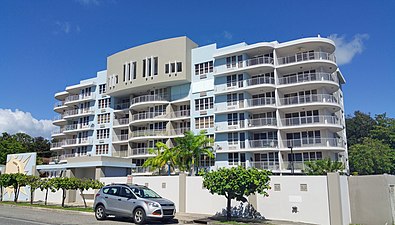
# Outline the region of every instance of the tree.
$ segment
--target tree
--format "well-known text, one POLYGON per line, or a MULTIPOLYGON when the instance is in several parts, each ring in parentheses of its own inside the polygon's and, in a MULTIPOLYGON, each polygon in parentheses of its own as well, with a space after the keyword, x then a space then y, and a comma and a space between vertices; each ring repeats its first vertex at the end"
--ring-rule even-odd
POLYGON ((380 140, 375 139, 371 138, 365 138, 361 144, 357 144, 350 147, 349 152, 349 156, 350 170, 357 173, 362 175, 377 174, 390 173, 394 174, 395 170, 395 151, 389 145, 384 143, 380 140))
POLYGON ((55 192, 56 190, 53 186, 53 180, 51 179, 42 179, 41 181, 40 190, 42 191, 46 190, 45 199, 45 205, 47 205, 48 193, 50 189, 52 191, 50 192, 55 192))
POLYGON ((0 192, 1 196, 0 197, 0 201, 3 201, 3 187, 7 187, 10 186, 11 182, 10 180, 11 178, 10 174, 0 174, 0 192))
POLYGON ((383 114, 379 114, 375 116, 375 120, 376 122, 373 128, 370 132, 370 136, 375 139, 381 140, 383 143, 387 144, 393 149, 395 149, 395 119, 393 118, 388 118, 385 113, 383 114))
POLYGON ((77 183, 77 188, 80 192, 80 194, 83 199, 84 205, 86 209, 87 207, 87 206, 84 194, 83 192, 86 190, 93 189, 99 189, 103 187, 103 183, 100 182, 100 181, 89 179, 79 179, 75 178, 77 183))
POLYGON ((20 190, 20 188, 26 186, 27 184, 27 175, 20 173, 12 173, 14 174, 10 174, 10 183, 6 186, 12 186, 14 189, 14 202, 17 202, 19 196, 20 190))
POLYGON ((155 148, 151 149, 149 149, 149 154, 155 155, 155 157, 152 157, 148 159, 144 162, 143 167, 150 167, 153 169, 158 169, 160 175, 162 167, 167 163, 166 159, 164 157, 163 150, 168 148, 166 144, 161 142, 156 143, 156 144, 155 148))
POLYGON ((353 116, 348 115, 345 121, 346 121, 346 125, 347 141, 349 147, 350 147, 355 144, 359 144, 363 142, 363 138, 368 137, 375 124, 375 120, 369 115, 359 111, 355 111, 353 116))
POLYGON ((199 169, 199 160, 201 155, 205 154, 211 158, 214 158, 213 149, 210 144, 214 143, 212 139, 207 137, 205 131, 201 131, 197 136, 191 131, 185 132, 183 137, 175 138, 176 145, 175 149, 176 149, 178 153, 178 157, 183 164, 185 164, 180 166, 186 166, 186 169, 190 169, 191 175, 195 175, 195 166, 199 169))
POLYGON ((27 151, 27 148, 22 144, 13 136, 12 136, 7 133, 3 133, 1 137, 0 135, 0 164, 4 164, 6 163, 7 155, 9 154, 22 153, 27 151))
POLYGON ((206 173, 203 174, 203 186, 209 190, 211 194, 224 195, 227 199, 227 220, 231 220, 231 200, 234 199, 245 202, 247 201, 246 196, 257 193, 268 196, 266 190, 270 189, 269 185, 271 172, 264 170, 260 170, 253 168, 246 169, 240 166, 239 167, 227 168, 220 168, 219 170, 206 173))
POLYGON ((327 158, 323 160, 309 161, 304 163, 307 167, 306 173, 309 175, 325 175, 328 173, 334 172, 338 172, 342 173, 345 168, 342 162, 337 161, 333 161, 329 158, 327 158))
POLYGON ((52 178, 52 187, 56 190, 62 190, 62 207, 64 207, 65 200, 66 198, 66 191, 69 190, 74 189, 78 189, 74 187, 76 187, 75 180, 71 179, 67 177, 54 177, 56 178, 52 178))
POLYGON ((36 189, 40 188, 42 184, 41 179, 37 176, 31 175, 29 175, 26 177, 27 185, 30 186, 30 204, 33 204, 34 198, 34 193, 36 189))

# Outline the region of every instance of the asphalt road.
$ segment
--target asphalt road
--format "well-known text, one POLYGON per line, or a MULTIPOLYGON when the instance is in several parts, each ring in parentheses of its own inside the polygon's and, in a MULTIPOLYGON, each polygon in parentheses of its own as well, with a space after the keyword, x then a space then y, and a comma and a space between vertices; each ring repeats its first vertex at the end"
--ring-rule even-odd
POLYGON ((7 205, 0 204, 0 225, 108 225, 112 224, 121 225, 133 224, 131 220, 125 219, 111 218, 105 221, 97 221, 95 218, 93 213, 76 212, 68 211, 60 211, 44 209, 36 208, 21 207, 17 206, 7 205))

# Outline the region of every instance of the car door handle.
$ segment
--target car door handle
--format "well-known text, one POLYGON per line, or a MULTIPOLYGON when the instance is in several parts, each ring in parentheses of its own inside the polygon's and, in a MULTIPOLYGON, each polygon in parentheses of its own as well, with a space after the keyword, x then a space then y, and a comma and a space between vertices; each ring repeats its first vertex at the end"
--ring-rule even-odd
POLYGON ((105 198, 108 199, 107 195, 105 198))
POLYGON ((118 200, 119 201, 121 201, 120 197, 118 200))

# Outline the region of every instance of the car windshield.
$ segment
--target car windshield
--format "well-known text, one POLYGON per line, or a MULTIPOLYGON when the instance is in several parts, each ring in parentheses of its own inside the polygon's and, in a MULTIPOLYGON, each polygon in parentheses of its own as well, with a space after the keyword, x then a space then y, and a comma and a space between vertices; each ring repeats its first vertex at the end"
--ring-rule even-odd
POLYGON ((157 193, 152 190, 148 188, 132 188, 133 192, 138 196, 142 198, 160 198, 162 197, 157 194, 157 193))

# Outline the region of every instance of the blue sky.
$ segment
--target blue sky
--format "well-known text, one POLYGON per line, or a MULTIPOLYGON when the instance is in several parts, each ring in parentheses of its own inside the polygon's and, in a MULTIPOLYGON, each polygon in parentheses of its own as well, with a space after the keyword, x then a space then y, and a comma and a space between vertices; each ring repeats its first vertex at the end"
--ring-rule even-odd
POLYGON ((299 38, 320 35, 324 37, 332 35, 342 47, 341 52, 344 63, 340 68, 348 83, 344 86, 345 108, 347 115, 357 110, 376 114, 386 112, 390 117, 395 117, 395 1, 234 1, 132 1, 120 0, 104 1, 100 0, 36 1, 3 0, 0 9, 0 75, 1 79, 0 98, 0 132, 21 126, 11 122, 13 118, 29 120, 36 130, 51 129, 49 120, 55 115, 53 111, 54 93, 64 90, 66 86, 78 83, 82 79, 93 77, 97 71, 106 69, 106 56, 130 47, 165 38, 186 35, 201 46, 216 42, 220 47, 244 41, 250 43, 275 40, 282 42, 299 38))

